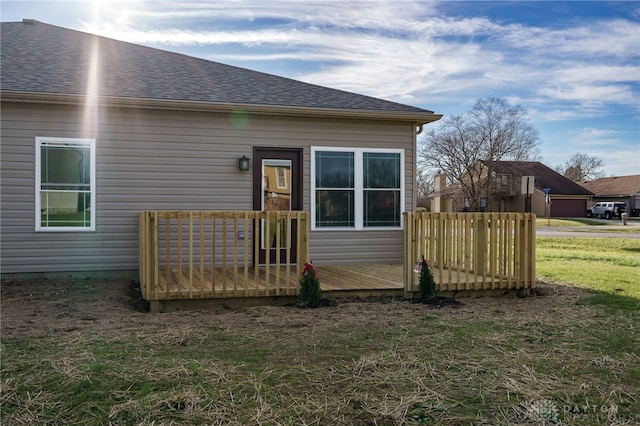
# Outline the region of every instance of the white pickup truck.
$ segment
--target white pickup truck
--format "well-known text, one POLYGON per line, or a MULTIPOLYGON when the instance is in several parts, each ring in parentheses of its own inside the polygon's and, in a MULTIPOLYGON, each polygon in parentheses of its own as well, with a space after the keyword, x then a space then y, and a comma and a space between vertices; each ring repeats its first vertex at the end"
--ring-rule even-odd
POLYGON ((610 219, 614 217, 621 217, 622 213, 626 213, 626 204, 622 202, 598 202, 588 209, 587 210, 587 218, 597 217, 601 217, 606 219, 610 219))

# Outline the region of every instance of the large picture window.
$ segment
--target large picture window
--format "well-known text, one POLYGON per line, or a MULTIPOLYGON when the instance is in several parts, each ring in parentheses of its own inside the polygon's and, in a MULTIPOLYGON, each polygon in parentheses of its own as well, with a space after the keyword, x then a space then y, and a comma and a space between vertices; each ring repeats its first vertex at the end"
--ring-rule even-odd
POLYGON ((402 150, 369 149, 321 148, 312 148, 312 229, 397 229, 401 227, 404 195, 404 159, 402 150))
POLYGON ((95 139, 79 139, 36 137, 36 231, 95 231, 95 139))

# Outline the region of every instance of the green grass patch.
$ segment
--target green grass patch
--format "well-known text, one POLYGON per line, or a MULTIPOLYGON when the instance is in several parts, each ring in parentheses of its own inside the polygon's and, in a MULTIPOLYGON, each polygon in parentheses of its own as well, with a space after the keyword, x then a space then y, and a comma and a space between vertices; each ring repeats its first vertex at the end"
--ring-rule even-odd
POLYGON ((606 225, 601 222, 593 220, 587 219, 566 219, 550 218, 536 217, 536 227, 570 227, 593 226, 597 226, 606 225))
POLYGON ((604 304, 612 307, 636 309, 640 308, 640 240, 623 238, 575 238, 537 237, 536 242, 536 271, 538 276, 549 281, 571 284, 590 289, 594 295, 590 300, 595 303, 604 304))

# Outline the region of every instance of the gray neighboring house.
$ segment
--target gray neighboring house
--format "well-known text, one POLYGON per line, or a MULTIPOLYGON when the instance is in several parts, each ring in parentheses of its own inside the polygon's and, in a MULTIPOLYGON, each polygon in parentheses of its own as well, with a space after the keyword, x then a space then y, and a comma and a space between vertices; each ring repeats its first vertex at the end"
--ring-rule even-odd
POLYGON ((415 176, 416 136, 421 127, 442 117, 428 110, 88 34, 32 20, 1 23, 1 230, 0 272, 5 276, 49 275, 136 276, 138 268, 138 212, 150 210, 264 210, 263 193, 266 167, 283 168, 278 185, 290 184, 291 196, 288 209, 311 211, 311 259, 316 263, 401 262, 403 254, 402 212, 415 209, 415 176), (249 158, 249 170, 239 170, 238 158, 249 158))

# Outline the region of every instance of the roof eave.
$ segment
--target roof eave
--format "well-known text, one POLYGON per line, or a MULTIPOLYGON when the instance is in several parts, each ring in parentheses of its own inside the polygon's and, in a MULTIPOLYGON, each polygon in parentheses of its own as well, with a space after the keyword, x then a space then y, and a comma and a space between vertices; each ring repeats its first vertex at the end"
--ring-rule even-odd
POLYGON ((420 125, 434 122, 442 118, 442 114, 437 114, 427 111, 423 112, 403 111, 373 110, 338 108, 327 108, 269 105, 214 102, 182 100, 172 100, 141 98, 115 97, 99 97, 89 101, 85 96, 54 93, 11 91, 2 90, 0 96, 3 102, 40 103, 75 105, 84 105, 90 102, 102 106, 136 108, 222 112, 229 112, 241 110, 251 113, 267 115, 294 116, 331 117, 401 121, 411 122, 420 125))

